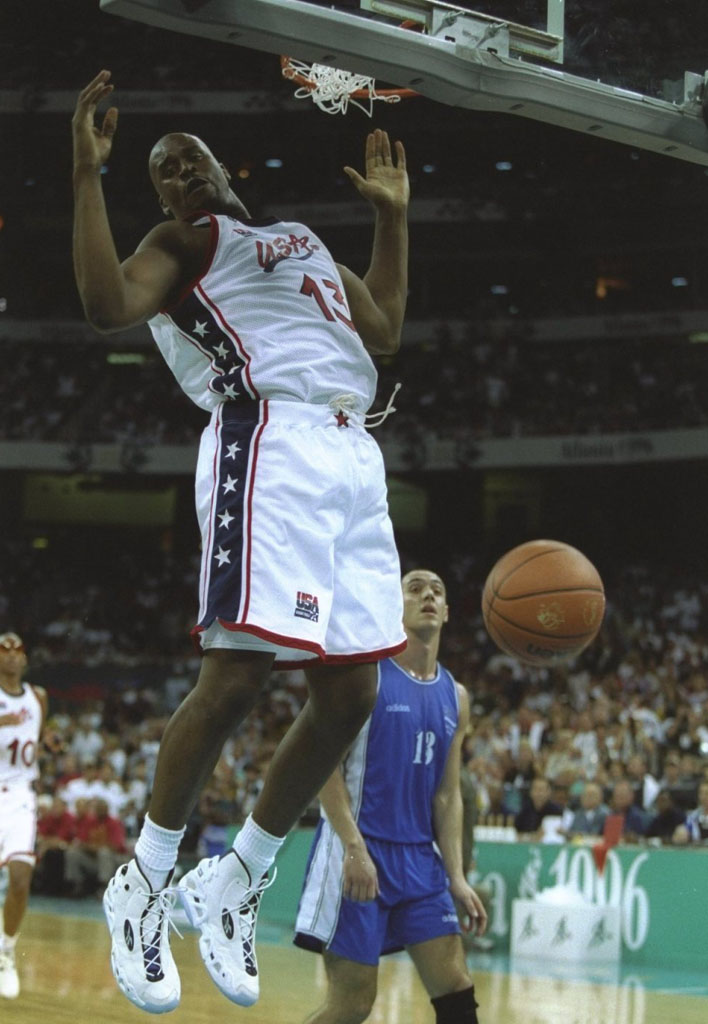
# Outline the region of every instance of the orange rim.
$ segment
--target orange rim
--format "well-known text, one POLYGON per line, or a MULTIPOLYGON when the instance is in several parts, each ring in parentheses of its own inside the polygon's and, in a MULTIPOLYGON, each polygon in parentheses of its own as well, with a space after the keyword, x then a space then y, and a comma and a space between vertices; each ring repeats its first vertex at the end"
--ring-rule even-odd
MULTIPOLYGON (((289 56, 281 55, 280 59, 282 76, 302 88, 313 91, 317 88, 317 83, 293 67, 289 56)), ((411 98, 419 95, 416 91, 404 88, 390 88, 386 89, 375 89, 375 95, 383 98, 395 96, 402 98, 411 98)), ((369 99, 371 92, 369 88, 355 90, 348 94, 355 99, 369 99)))

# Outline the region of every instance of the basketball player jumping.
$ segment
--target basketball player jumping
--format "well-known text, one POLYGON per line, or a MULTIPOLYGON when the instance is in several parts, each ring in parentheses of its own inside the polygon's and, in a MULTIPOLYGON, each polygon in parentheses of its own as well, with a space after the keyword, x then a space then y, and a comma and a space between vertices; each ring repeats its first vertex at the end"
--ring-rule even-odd
POLYGON ((35 864, 36 810, 36 797, 32 784, 38 775, 37 752, 47 712, 47 694, 43 688, 23 682, 27 659, 22 639, 15 632, 0 633, 0 865, 8 868, 9 882, 3 907, 3 931, 0 940, 0 997, 12 999, 19 995, 20 984, 15 962, 15 946, 28 901, 31 880, 35 864))
POLYGON ((178 132, 159 139, 149 157, 149 173, 167 221, 152 229, 131 257, 119 262, 102 193, 101 170, 111 151, 118 111, 110 107, 99 128, 93 124, 97 104, 111 93, 110 72, 102 71, 79 95, 73 120, 75 209, 74 258, 76 279, 88 321, 105 333, 147 321, 166 360, 186 395, 212 415, 202 437, 196 475, 196 503, 202 538, 200 609, 195 632, 204 654, 197 685, 172 717, 163 736, 149 811, 131 862, 121 868, 106 890, 104 905, 112 937, 112 966, 120 988, 134 1004, 153 1013, 173 1009, 180 1000, 180 981, 168 944, 169 884, 185 822, 230 733, 250 711, 275 661, 305 666, 310 698, 273 757, 262 793, 229 853, 203 861, 183 878, 178 889, 191 920, 201 931, 200 950, 209 974, 225 996, 244 1006, 255 1002, 259 991, 254 936, 257 909, 267 873, 284 838, 333 771, 371 711, 376 695, 376 661, 404 649, 398 560, 388 510, 381 452, 364 427, 376 389, 376 371, 369 355, 398 349, 407 289, 407 206, 409 193, 404 148, 377 129, 366 141, 366 176, 344 168, 357 189, 376 209, 372 262, 363 280, 337 263, 308 226, 274 219, 254 221, 231 189, 229 173, 199 138, 178 132))
POLYGON ((308 1024, 358 1024, 369 1017, 376 995, 379 956, 406 948, 434 1005, 437 1024, 477 1024, 474 988, 466 965, 456 905, 467 927, 482 935, 488 920, 482 901, 466 881, 462 865, 462 803, 460 787, 460 754, 469 719, 468 692, 437 661, 441 630, 448 617, 445 587, 439 576, 427 570, 413 570, 403 578, 403 623, 409 644, 403 653, 379 663, 379 690, 375 709, 344 759, 320 794, 323 814, 313 842, 296 924, 296 945, 323 953, 328 985, 324 1005, 308 1019, 308 1024))

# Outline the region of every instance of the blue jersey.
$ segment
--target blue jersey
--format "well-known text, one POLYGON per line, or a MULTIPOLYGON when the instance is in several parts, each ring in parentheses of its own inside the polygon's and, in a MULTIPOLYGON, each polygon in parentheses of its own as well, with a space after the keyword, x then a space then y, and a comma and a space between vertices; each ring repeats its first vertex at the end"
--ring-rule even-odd
POLYGON ((314 836, 296 922, 296 944, 311 950, 327 949, 341 957, 368 965, 376 965, 381 955, 461 930, 442 860, 434 841, 433 800, 442 780, 452 739, 458 726, 459 708, 456 684, 450 674, 439 665, 434 680, 418 681, 390 659, 379 662, 378 695, 374 711, 355 741, 342 766, 352 810, 377 871, 380 893, 374 901, 362 903, 343 898, 344 845, 324 815, 314 836))
POLYGON ((435 839, 432 818, 433 799, 442 779, 451 742, 458 725, 459 709, 456 685, 450 673, 438 664, 435 679, 423 681, 416 679, 389 658, 378 663, 378 695, 374 711, 357 737, 342 765, 353 813, 362 836, 402 843, 430 843, 435 839))

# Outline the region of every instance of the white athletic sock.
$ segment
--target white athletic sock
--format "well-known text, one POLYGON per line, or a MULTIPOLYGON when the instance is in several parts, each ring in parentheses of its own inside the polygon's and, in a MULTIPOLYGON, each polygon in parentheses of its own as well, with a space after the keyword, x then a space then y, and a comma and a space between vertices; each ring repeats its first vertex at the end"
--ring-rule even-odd
POLYGON ((254 884, 263 876, 274 861, 277 854, 286 837, 276 837, 262 829, 249 814, 243 826, 234 840, 233 847, 248 869, 254 884))
POLYGON ((163 888, 171 871, 176 864, 179 846, 185 831, 185 827, 177 831, 164 828, 157 825, 146 815, 134 852, 140 867, 150 883, 152 890, 157 891, 163 888))
POLYGON ((17 941, 18 935, 10 936, 3 932, 0 941, 0 949, 8 951, 14 950, 17 941))

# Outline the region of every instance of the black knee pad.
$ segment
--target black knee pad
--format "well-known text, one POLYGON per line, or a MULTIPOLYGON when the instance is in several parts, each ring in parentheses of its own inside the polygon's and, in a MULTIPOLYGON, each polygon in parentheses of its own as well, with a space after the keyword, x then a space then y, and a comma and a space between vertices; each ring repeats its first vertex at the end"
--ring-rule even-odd
POLYGON ((477 1005, 474 995, 474 985, 464 990, 450 993, 431 1000, 436 1016, 436 1024, 479 1024, 476 1012, 477 1005))

